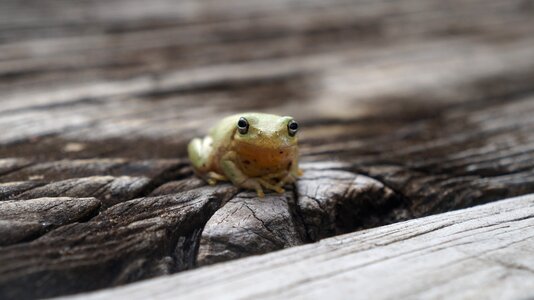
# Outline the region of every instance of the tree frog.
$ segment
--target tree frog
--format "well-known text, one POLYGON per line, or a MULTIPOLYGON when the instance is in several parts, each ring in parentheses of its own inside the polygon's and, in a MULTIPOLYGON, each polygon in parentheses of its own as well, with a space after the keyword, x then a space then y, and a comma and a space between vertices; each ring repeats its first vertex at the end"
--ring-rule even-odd
POLYGON ((223 118, 203 139, 195 138, 188 144, 188 155, 196 174, 212 185, 219 181, 230 181, 235 185, 242 188, 255 190, 259 197, 264 197, 263 187, 283 194, 285 184, 295 182, 302 173, 298 166, 298 147, 297 132, 300 125, 291 117, 260 113, 243 113, 223 118))

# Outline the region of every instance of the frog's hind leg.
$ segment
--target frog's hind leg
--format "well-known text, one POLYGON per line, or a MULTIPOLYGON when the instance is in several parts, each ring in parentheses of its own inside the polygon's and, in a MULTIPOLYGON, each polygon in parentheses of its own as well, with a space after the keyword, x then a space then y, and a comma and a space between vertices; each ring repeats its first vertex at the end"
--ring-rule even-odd
POLYGON ((209 171, 210 167, 209 163, 212 150, 212 138, 208 136, 202 139, 196 138, 191 141, 188 146, 188 155, 191 162, 194 168, 195 173, 200 177, 207 181, 211 185, 215 185, 219 181, 227 181, 226 177, 215 172, 209 171))
POLYGON ((212 141, 211 137, 206 137, 202 139, 196 138, 191 141, 188 146, 188 155, 191 162, 196 172, 200 174, 206 174, 208 170, 209 166, 209 160, 212 150, 212 141))
POLYGON ((208 172, 206 181, 207 179, 208 184, 213 185, 214 185, 218 182, 216 181, 228 181, 228 179, 223 175, 219 174, 215 172, 208 172))

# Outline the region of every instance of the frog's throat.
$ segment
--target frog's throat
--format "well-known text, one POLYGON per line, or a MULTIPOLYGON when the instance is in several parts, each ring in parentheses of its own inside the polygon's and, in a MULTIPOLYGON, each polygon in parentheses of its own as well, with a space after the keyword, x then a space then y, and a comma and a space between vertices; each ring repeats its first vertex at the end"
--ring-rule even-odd
POLYGON ((287 168, 288 164, 292 162, 297 154, 297 147, 293 146, 279 147, 263 147, 256 145, 248 144, 250 145, 241 145, 235 149, 239 161, 245 168, 251 171, 255 169, 269 171, 280 171, 287 168))

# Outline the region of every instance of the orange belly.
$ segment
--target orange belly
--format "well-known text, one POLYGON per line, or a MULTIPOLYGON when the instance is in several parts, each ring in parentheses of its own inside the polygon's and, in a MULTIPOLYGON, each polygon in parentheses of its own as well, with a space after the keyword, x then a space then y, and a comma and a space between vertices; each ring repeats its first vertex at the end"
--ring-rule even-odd
POLYGON ((290 170, 293 159, 296 154, 296 147, 290 147, 274 149, 270 148, 264 148, 254 145, 240 144, 236 150, 238 158, 238 164, 243 173, 251 177, 258 177, 277 173, 290 170))

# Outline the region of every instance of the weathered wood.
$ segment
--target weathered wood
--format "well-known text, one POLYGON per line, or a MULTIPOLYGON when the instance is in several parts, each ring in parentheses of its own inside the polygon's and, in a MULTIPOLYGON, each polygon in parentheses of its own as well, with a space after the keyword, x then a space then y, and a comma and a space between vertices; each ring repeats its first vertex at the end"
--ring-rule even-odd
POLYGON ((273 194, 259 201, 252 193, 239 194, 215 213, 203 229, 197 259, 199 266, 256 254, 261 254, 313 241, 317 241, 322 238, 339 234, 408 218, 401 199, 393 191, 374 179, 344 171, 327 169, 334 167, 343 167, 339 164, 327 165, 314 163, 303 165, 304 175, 296 184, 296 191, 291 191, 282 196, 273 194))
POLYGON ((533 297, 534 285, 534 206, 534 194, 467 209, 432 216, 326 239, 314 244, 296 247, 273 253, 221 264, 127 286, 63 299, 192 299, 275 299, 286 298, 309 299, 344 299, 353 297, 380 299, 414 298, 435 299, 449 298, 488 299, 524 299, 533 297))
POLYGON ((46 231, 64 225, 78 221, 82 221, 87 219, 96 214, 101 204, 96 198, 39 198, 25 201, 8 201, 0 202, 0 246, 12 244, 33 238, 46 231))
POLYGON ((174 180, 163 184, 159 186, 153 191, 151 192, 150 196, 157 196, 177 193, 182 192, 206 185, 206 182, 198 177, 194 176, 183 179, 179 180, 174 180))
POLYGON ((149 183, 149 178, 123 176, 119 177, 105 176, 94 176, 78 179, 72 179, 60 181, 52 183, 25 191, 21 194, 17 195, 14 199, 29 199, 43 197, 57 197, 61 196, 78 197, 89 195, 103 199, 105 202, 106 206, 110 206, 118 202, 131 199, 138 195, 149 183))
POLYGON ((251 255, 265 253, 302 244, 306 241, 300 236, 290 212, 289 201, 295 201, 292 192, 288 192, 284 195, 276 195, 272 194, 259 201, 254 193, 248 192, 238 195, 217 211, 207 223, 202 232, 197 259, 198 265, 205 265, 251 255))
MULTIPOLYGON (((102 201, 103 209, 122 201, 129 200, 140 196, 170 179, 190 174, 187 164, 179 160, 130 161, 123 159, 89 159, 87 160, 65 160, 40 163, 24 163, 23 167, 15 168, 0 175, 0 200, 10 199, 15 200, 20 200, 47 197, 96 197, 102 201)), ((6 166, 12 162, 4 160, 6 166)))
POLYGON ((475 205, 534 191, 534 98, 534 17, 532 1, 441 1, 437 0, 379 1, 305 1, 281 0, 181 1, 155 0, 149 5, 132 0, 89 1, 31 0, 22 5, 15 1, 0 1, 0 205, 15 205, 17 216, 0 215, 0 230, 10 230, 0 249, 0 297, 5 298, 30 298, 59 295, 113 286, 228 259, 271 251, 348 232, 475 205), (295 116, 302 125, 300 148, 305 176, 282 197, 270 193, 264 203, 227 185, 209 187, 193 175, 185 157, 186 144, 192 137, 202 135, 223 115, 251 109, 295 116), (28 219, 20 217, 26 204, 37 209, 41 197, 60 202, 66 197, 79 205, 93 198, 100 204, 84 217, 64 207, 66 220, 44 228, 39 218, 48 214, 44 208, 28 219))
MULTIPOLYGON (((196 237, 213 212, 236 192, 231 186, 219 186, 194 190, 166 196, 139 198, 114 205, 88 221, 81 223, 73 223, 53 230, 37 239, 26 243, 0 248, 0 299, 38 298, 106 287, 111 283, 119 284, 191 268, 195 259, 196 237), (32 285, 32 289, 25 288, 32 285)), ((2 202, 3 206, 18 206, 30 207, 36 202, 41 203, 40 199, 2 202)), ((16 212, 14 218, 24 214, 24 210, 19 211, 14 208, 10 209, 16 212)), ((60 207, 56 207, 54 213, 62 211, 60 207)), ((83 199, 70 199, 69 203, 83 199)), ((33 217, 36 219, 43 222, 41 218, 33 217)), ((26 215, 22 220, 29 219, 26 215)))
POLYGON ((312 164, 305 166, 309 168, 296 184, 298 197, 297 210, 301 217, 310 241, 315 241, 327 237, 364 228, 401 220, 409 218, 409 211, 405 209, 402 197, 378 181, 368 177, 344 171, 337 170, 325 171, 312 164))

